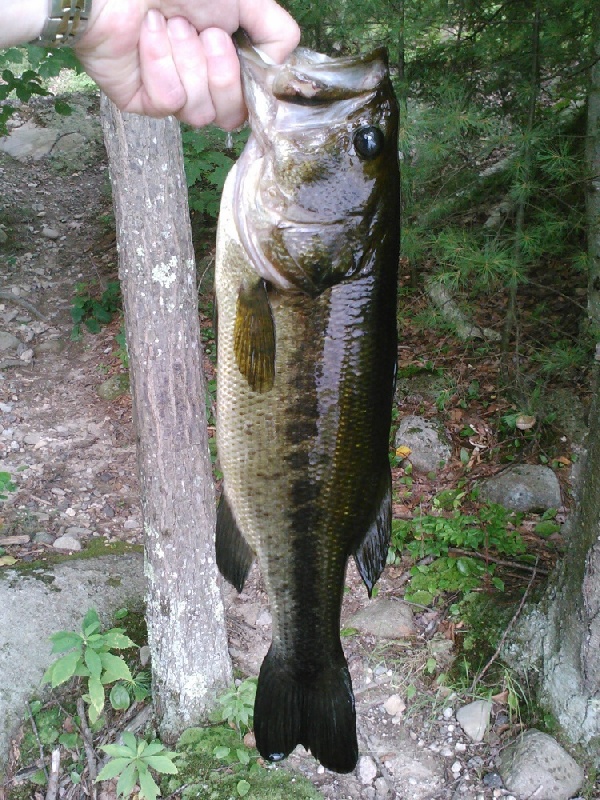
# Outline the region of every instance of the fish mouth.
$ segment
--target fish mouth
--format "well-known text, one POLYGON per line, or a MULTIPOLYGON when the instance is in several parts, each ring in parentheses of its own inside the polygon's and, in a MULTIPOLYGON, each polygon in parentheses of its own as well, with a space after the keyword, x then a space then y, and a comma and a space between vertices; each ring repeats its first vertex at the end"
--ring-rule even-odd
POLYGON ((326 55, 303 48, 295 49, 282 64, 276 64, 267 56, 254 46, 245 31, 239 29, 233 36, 242 67, 242 74, 248 73, 277 99, 298 103, 317 104, 351 98, 375 91, 387 74, 388 60, 385 48, 378 48, 370 53, 332 58, 326 55))

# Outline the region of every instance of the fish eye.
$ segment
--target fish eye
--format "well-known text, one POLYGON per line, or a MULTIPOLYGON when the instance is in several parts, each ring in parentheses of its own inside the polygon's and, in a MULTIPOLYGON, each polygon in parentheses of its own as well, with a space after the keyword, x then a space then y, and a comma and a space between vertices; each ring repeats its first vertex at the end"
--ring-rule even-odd
POLYGON ((365 126, 358 129, 353 136, 353 142, 355 150, 359 157, 364 160, 373 160, 381 154, 384 144, 384 135, 380 128, 373 126, 365 126))

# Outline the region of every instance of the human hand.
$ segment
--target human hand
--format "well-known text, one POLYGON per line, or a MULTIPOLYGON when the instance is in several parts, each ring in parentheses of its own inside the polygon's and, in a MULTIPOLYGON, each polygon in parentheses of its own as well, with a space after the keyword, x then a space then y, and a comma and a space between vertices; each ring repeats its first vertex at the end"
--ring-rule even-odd
POLYGON ((121 110, 159 117, 173 114, 183 121, 198 127, 212 122, 228 131, 240 125, 246 116, 241 87, 239 64, 231 36, 239 27, 244 28, 254 43, 276 61, 281 61, 296 47, 300 35, 298 26, 288 13, 273 0, 118 0, 94 0, 87 31, 77 46, 76 51, 86 71, 121 110))

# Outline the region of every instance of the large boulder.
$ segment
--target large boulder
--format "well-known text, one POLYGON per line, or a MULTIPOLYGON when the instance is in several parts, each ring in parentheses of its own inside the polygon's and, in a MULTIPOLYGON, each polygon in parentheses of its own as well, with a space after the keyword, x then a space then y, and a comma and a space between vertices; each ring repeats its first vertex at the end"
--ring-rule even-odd
POLYGON ((546 466, 525 464, 511 467, 498 474, 483 481, 479 484, 480 496, 489 502, 498 504, 515 511, 522 512, 532 511, 537 512, 559 507, 562 502, 559 482, 553 470, 546 466))
POLYGON ((3 569, 0 573, 0 750, 0 777, 5 764, 12 735, 26 713, 26 704, 33 693, 40 690, 41 679, 46 669, 56 656, 51 655, 50 635, 60 630, 79 630, 85 613, 93 606, 107 623, 117 608, 126 607, 132 610, 141 608, 145 591, 142 554, 130 554, 73 560, 47 568, 25 572, 3 569))

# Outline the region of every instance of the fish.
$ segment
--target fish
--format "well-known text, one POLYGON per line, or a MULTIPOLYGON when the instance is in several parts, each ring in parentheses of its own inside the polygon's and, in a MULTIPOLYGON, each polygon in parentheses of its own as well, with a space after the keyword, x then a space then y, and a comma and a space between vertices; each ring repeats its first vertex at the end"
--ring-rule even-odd
POLYGON ((239 31, 236 38, 251 133, 244 150, 226 179, 219 213, 215 274, 217 329, 217 451, 224 482, 217 511, 216 558, 220 573, 240 592, 256 557, 268 595, 272 619, 272 641, 259 673, 254 711, 254 729, 258 751, 266 759, 277 763, 301 743, 326 768, 343 774, 354 770, 358 757, 355 703, 350 675, 340 638, 340 619, 347 561, 352 555, 370 595, 384 567, 391 533, 391 477, 388 451, 397 356, 396 308, 400 213, 397 133, 398 111, 384 48, 362 55, 333 58, 299 47, 281 64, 272 63, 239 31))

